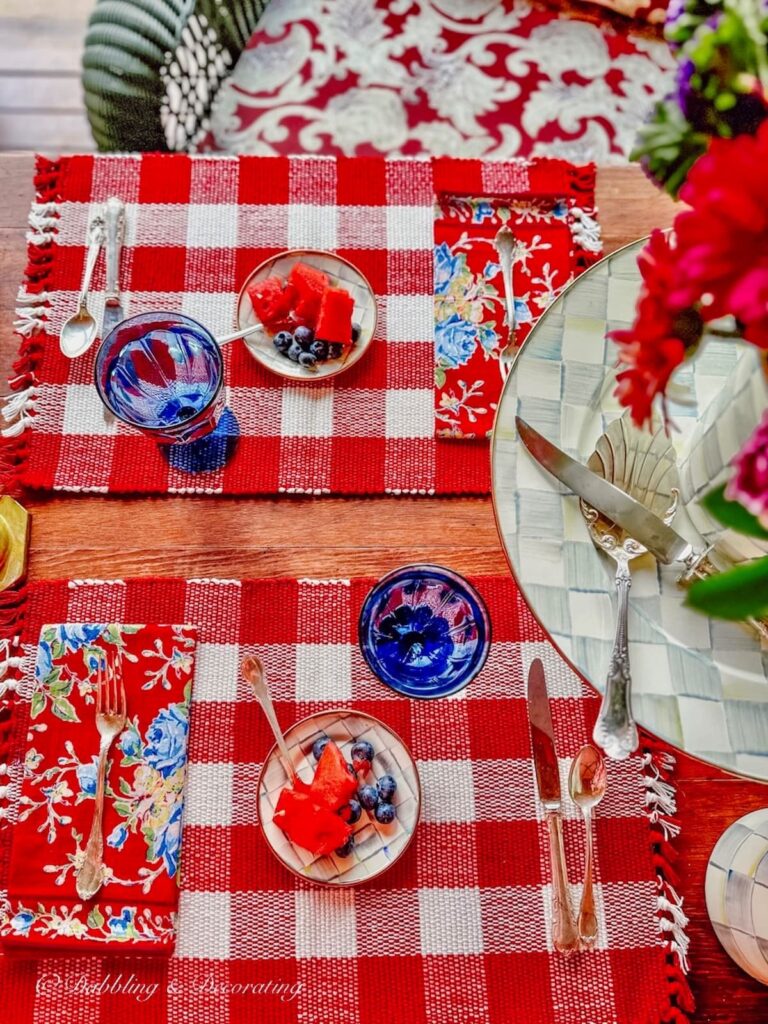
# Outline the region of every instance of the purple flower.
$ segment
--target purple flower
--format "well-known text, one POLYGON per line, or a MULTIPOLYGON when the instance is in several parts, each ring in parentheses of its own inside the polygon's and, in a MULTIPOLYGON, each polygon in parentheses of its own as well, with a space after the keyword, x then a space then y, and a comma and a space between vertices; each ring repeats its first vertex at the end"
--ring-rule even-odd
POLYGON ((733 461, 735 472, 726 489, 726 498, 739 502, 765 525, 768 525, 768 412, 766 412, 760 425, 733 461))

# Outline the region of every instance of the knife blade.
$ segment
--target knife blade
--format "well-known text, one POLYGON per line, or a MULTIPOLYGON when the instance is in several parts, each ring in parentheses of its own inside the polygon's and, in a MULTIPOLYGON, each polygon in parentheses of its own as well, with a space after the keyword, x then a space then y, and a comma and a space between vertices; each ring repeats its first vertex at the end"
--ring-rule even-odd
POLYGON ((540 800, 546 809, 559 810, 561 805, 561 789, 551 713, 546 686, 543 664, 540 659, 535 659, 530 666, 528 680, 528 709, 535 769, 540 800))
POLYGON ((124 319, 119 288, 119 270, 125 223, 125 204, 117 197, 110 197, 105 205, 106 260, 105 306, 102 324, 102 340, 124 319))
POLYGON ((700 556, 694 546, 638 501, 565 453, 518 416, 515 422, 521 439, 534 459, 552 475, 571 489, 575 494, 624 530, 633 538, 643 544, 657 559, 665 564, 676 562, 687 562, 700 556))
POLYGON ((552 934, 554 948, 568 957, 579 949, 579 939, 570 904, 561 819, 561 790, 551 711, 547 691, 543 663, 537 657, 531 664, 528 677, 528 711, 534 762, 539 798, 545 810, 552 870, 552 934))

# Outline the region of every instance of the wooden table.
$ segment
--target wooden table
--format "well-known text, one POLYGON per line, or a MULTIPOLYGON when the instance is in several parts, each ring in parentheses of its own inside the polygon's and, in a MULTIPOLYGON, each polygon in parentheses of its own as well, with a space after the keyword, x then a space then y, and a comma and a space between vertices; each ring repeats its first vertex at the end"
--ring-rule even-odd
MULTIPOLYGON (((461 573, 505 573, 508 568, 497 535, 490 498, 427 498, 391 497, 354 499, 292 497, 264 498, 167 497, 134 499, 92 496, 48 497, 31 496, 23 501, 34 516, 29 578, 158 576, 314 576, 381 575, 396 565, 416 560, 445 562, 461 573), (313 523, 312 542, 308 547, 301 538, 308 515, 313 523)), ((745 782, 681 754, 678 775, 682 836, 678 842, 681 892, 690 921, 692 985, 699 1006, 694 1021, 734 1024, 768 1021, 768 992, 737 968, 722 951, 707 920, 703 894, 704 869, 715 837, 735 818, 767 803, 768 789, 762 784, 745 782)), ((0 309, 4 326, 0 348, 0 371, 6 374, 17 343, 11 329, 16 293, 25 261, 24 234, 31 190, 33 160, 31 154, 0 154, 0 309)), ((655 190, 636 167, 606 168, 598 176, 598 200, 606 252, 671 222, 674 208, 670 200, 655 190)))

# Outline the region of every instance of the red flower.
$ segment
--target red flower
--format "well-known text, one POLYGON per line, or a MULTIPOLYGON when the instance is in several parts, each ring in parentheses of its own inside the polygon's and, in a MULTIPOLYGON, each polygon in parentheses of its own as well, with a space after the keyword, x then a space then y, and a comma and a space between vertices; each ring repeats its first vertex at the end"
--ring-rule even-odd
POLYGON ((768 189, 765 184, 768 164, 768 123, 766 119, 755 135, 743 134, 731 139, 713 139, 707 152, 694 164, 680 193, 681 199, 693 208, 678 215, 675 222, 679 271, 673 290, 673 301, 684 306, 702 299, 708 319, 732 313, 744 325, 744 337, 763 348, 768 348, 768 189))
POLYGON ((678 275, 677 252, 662 231, 656 230, 637 260, 643 283, 637 306, 635 323, 632 328, 612 331, 610 336, 620 347, 620 360, 628 367, 617 374, 618 384, 615 393, 621 404, 629 407, 635 423, 640 426, 651 419, 653 400, 657 394, 664 394, 671 374, 683 362, 688 348, 695 346, 701 336, 702 318, 690 303, 674 298, 678 275))

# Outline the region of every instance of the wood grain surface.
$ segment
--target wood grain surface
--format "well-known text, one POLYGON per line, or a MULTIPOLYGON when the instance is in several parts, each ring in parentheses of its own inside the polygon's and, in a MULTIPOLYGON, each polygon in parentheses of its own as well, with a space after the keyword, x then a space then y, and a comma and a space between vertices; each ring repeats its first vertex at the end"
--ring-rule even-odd
MULTIPOLYGON (((498 538, 490 499, 383 498, 357 499, 282 497, 275 499, 180 497, 123 499, 93 496, 54 497, 31 495, 23 500, 33 514, 30 578, 105 577, 132 575, 176 575, 240 577, 378 575, 408 561, 437 560, 465 574, 508 571, 498 538)), ((725 956, 708 923, 703 894, 704 868, 718 834, 737 817, 767 803, 766 785, 744 781, 680 754, 678 776, 682 831, 678 844, 680 887, 690 919, 692 986, 699 1006, 694 1021, 716 1024, 768 1023, 768 990, 751 980, 725 956)), ((24 230, 31 195, 32 154, 0 154, 0 309, 2 313, 0 368, 5 374, 17 344, 12 329, 14 299, 25 261, 24 230)), ((598 175, 598 202, 607 252, 672 221, 674 207, 670 200, 656 191, 636 167, 604 168, 598 175)))

